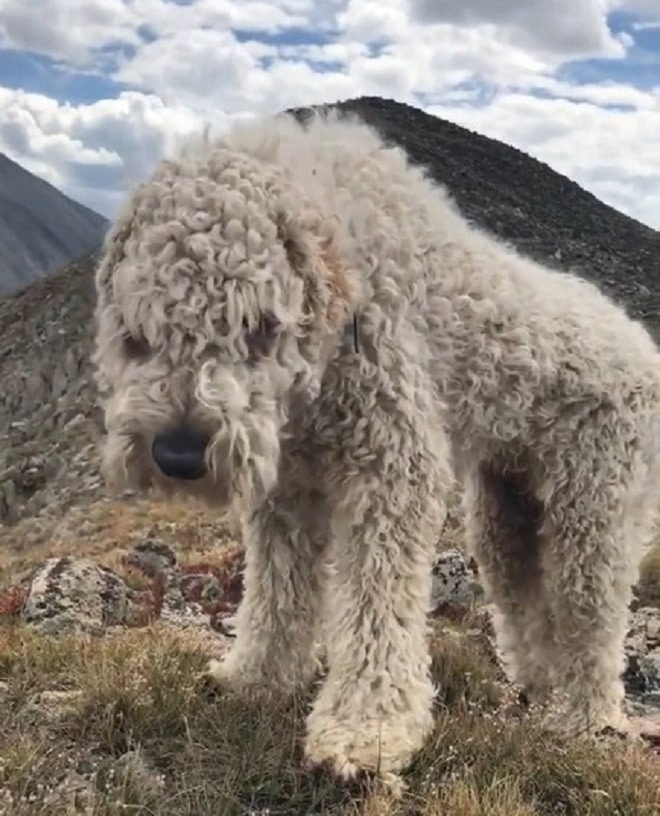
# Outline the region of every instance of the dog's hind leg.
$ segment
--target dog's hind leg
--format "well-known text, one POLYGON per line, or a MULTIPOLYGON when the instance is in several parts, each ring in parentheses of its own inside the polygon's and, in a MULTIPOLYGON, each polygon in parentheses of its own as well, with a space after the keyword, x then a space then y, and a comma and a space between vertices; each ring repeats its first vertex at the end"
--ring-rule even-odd
POLYGON ((319 609, 321 598, 320 586, 323 553, 327 543, 327 513, 323 499, 318 493, 283 483, 270 498, 245 521, 244 536, 245 554, 244 595, 237 613, 235 643, 224 659, 212 661, 207 671, 211 680, 236 686, 266 686, 287 693, 303 686, 312 678, 319 665, 315 649, 318 639, 319 609))
POLYGON ((542 530, 541 564, 555 630, 553 654, 553 704, 548 713, 547 724, 564 733, 596 732, 608 726, 626 732, 629 726, 622 710, 624 688, 621 675, 625 667, 624 642, 629 623, 629 605, 644 545, 652 531, 656 501, 655 464, 647 457, 655 442, 643 439, 644 431, 624 417, 608 418, 604 411, 579 430, 579 439, 571 450, 554 451, 545 455, 541 493, 546 505, 542 530))
POLYGON ((477 563, 481 582, 487 596, 494 606, 493 621, 498 645, 511 679, 522 686, 531 702, 543 702, 549 692, 550 650, 553 636, 550 612, 541 578, 539 528, 541 521, 541 506, 531 494, 523 474, 506 474, 503 469, 484 462, 465 478, 466 530, 467 547, 477 563))

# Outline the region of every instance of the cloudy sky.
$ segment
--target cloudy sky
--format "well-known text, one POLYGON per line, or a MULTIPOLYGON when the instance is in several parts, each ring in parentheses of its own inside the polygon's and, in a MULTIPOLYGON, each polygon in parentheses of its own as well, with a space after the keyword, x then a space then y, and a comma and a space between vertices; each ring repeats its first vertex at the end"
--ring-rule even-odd
POLYGON ((233 116, 275 112, 292 105, 336 100, 364 94, 394 97, 521 148, 579 182, 603 200, 660 229, 660 0, 33 0, 0 0, 0 150, 79 200, 111 217, 130 185, 147 174, 156 160, 205 123, 220 131, 233 116))

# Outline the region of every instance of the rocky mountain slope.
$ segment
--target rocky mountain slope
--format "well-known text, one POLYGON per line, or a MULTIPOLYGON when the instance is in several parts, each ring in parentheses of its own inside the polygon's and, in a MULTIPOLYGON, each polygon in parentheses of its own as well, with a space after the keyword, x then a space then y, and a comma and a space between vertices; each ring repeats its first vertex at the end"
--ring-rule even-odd
POLYGON ((31 173, 5 155, 0 153, 0 296, 20 290, 47 274, 58 269, 64 264, 97 249, 108 226, 108 220, 64 195, 47 182, 31 173))
POLYGON ((100 484, 95 467, 95 441, 101 428, 95 409, 95 399, 90 375, 89 360, 92 338, 92 313, 94 301, 93 271, 94 259, 90 256, 79 263, 69 265, 57 274, 39 281, 17 296, 0 300, 0 382, 4 383, 0 403, 0 521, 10 523, 23 515, 31 515, 49 506, 56 514, 67 504, 94 492, 100 484))
MULTIPOLYGON (((656 337, 660 338, 660 234, 619 213, 547 166, 512 148, 402 104, 378 98, 362 98, 339 104, 340 109, 355 111, 391 141, 405 146, 412 161, 426 165, 434 177, 447 186, 468 218, 544 262, 571 269, 595 281, 648 324, 656 337)), ((64 506, 94 495, 100 484, 96 468, 95 445, 100 426, 89 377, 89 358, 92 330, 94 256, 90 256, 37 283, 18 296, 0 300, 0 380, 3 384, 3 397, 0 403, 0 520, 7 524, 23 516, 44 513, 59 514, 64 506)))

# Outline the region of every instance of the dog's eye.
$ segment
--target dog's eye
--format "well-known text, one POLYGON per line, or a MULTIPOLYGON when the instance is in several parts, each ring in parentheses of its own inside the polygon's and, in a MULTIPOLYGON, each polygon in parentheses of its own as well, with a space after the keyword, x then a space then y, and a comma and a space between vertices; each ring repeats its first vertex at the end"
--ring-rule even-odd
POLYGON ((276 317, 269 313, 265 313, 260 316, 259 322, 256 327, 250 328, 246 325, 246 331, 245 338, 248 348, 251 361, 267 355, 270 351, 277 334, 279 323, 276 317))
POLYGON ((141 336, 136 336, 127 332, 123 339, 123 348, 125 356, 132 360, 139 360, 144 359, 150 354, 150 348, 149 344, 145 338, 141 336))

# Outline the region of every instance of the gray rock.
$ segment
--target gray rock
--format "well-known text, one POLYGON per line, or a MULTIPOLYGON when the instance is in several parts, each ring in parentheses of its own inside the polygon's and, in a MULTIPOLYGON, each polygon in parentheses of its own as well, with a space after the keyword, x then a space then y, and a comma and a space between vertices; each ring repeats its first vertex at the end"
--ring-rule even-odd
POLYGON ((627 698, 624 703, 624 710, 631 719, 631 723, 640 735, 644 737, 653 745, 660 745, 658 741, 660 734, 660 694, 655 702, 641 702, 637 699, 633 697, 627 698))
POLYGON ((190 573, 179 576, 179 587, 186 598, 193 594, 204 601, 220 600, 224 594, 224 590, 221 583, 213 574, 207 573, 190 573))
POLYGON ((29 593, 22 611, 23 620, 44 632, 54 634, 72 631, 82 631, 99 634, 107 627, 124 623, 129 609, 129 591, 124 581, 112 571, 86 559, 66 557, 52 557, 33 572, 30 581, 29 593))
MULTIPOLYGON (((41 803, 46 813, 58 812, 76 814, 92 814, 98 812, 100 804, 98 800, 94 778, 87 778, 74 770, 69 770, 53 789, 45 791, 41 803)), ((17 805, 28 803, 20 800, 13 803, 17 805)), ((30 803, 35 808, 35 801, 30 803)))
POLYGON ((76 413, 69 419, 65 423, 65 428, 70 430, 84 426, 87 420, 84 415, 80 413, 76 413))
POLYGON ((153 795, 157 794, 165 785, 165 777, 162 773, 158 773, 145 756, 140 748, 126 752, 116 759, 113 764, 112 782, 120 790, 131 784, 141 790, 143 794, 147 792, 153 795))
POLYGON ((150 537, 135 545, 127 557, 127 563, 153 577, 167 573, 176 567, 177 562, 175 553, 167 543, 157 537, 150 537))
POLYGON ((26 702, 25 710, 31 715, 36 716, 41 720, 52 724, 56 723, 76 710, 82 694, 79 690, 46 690, 36 694, 26 702))
MULTIPOLYGON (((69 557, 52 557, 34 571, 28 581, 28 596, 21 612, 22 619, 42 633, 52 635, 83 632, 102 636, 112 626, 143 626, 148 618, 148 608, 143 594, 129 589, 121 577, 109 570, 86 559, 69 557)), ((178 572, 175 567, 162 573, 165 583, 164 593, 159 608, 159 623, 183 632, 185 639, 198 644, 211 654, 222 654, 230 634, 218 628, 199 604, 188 602, 181 591, 178 572)), ((56 694, 33 702, 43 704, 41 710, 48 711, 51 703, 64 703, 69 701, 56 694)), ((154 548, 162 555, 168 553, 165 548, 154 548)), ((56 705, 51 716, 56 716, 56 705)), ((166 558, 168 564, 172 558, 166 558)))
POLYGON ((452 549, 439 552, 436 557, 432 570, 431 601, 431 611, 434 612, 446 605, 467 605, 474 599, 474 592, 470 573, 464 554, 458 550, 452 549))
POLYGON ((210 629, 210 619, 208 614, 204 612, 199 604, 187 602, 178 584, 174 581, 167 586, 163 599, 160 620, 166 624, 180 628, 193 627, 210 629))
POLYGON ((660 706, 660 610, 652 607, 642 607, 633 613, 625 645, 627 665, 624 674, 624 681, 627 693, 638 698, 643 702, 653 706, 660 706))

